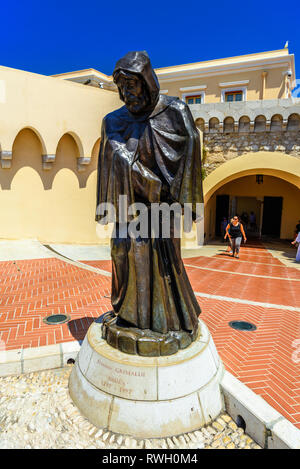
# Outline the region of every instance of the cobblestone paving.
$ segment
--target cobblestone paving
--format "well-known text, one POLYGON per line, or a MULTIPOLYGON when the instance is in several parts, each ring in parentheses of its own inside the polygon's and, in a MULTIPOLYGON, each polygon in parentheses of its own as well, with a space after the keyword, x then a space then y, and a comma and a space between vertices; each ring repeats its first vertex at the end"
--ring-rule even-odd
POLYGON ((63 368, 14 376, 0 378, 0 449, 22 449, 62 448, 112 449, 125 448, 147 449, 156 448, 169 449, 183 448, 190 449, 214 448, 223 449, 261 449, 258 445, 239 428, 227 414, 223 414, 209 426, 198 431, 170 438, 141 440, 126 436, 116 434, 96 428, 84 418, 73 404, 68 392, 68 380, 72 365, 63 368))

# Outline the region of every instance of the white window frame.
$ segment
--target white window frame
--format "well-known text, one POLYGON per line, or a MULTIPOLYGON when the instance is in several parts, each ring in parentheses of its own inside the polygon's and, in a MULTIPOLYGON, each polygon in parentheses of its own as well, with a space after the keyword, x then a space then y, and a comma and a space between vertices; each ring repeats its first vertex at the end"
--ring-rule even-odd
POLYGON ((204 104, 205 96, 205 92, 203 91, 193 91, 195 92, 183 93, 182 92, 181 97, 182 101, 186 102, 186 97, 201 96, 201 104, 204 104))
POLYGON ((221 102, 225 103, 225 94, 229 92, 241 91, 243 95, 242 98, 242 102, 247 100, 247 87, 245 86, 239 86, 235 87, 225 88, 221 90, 221 102))

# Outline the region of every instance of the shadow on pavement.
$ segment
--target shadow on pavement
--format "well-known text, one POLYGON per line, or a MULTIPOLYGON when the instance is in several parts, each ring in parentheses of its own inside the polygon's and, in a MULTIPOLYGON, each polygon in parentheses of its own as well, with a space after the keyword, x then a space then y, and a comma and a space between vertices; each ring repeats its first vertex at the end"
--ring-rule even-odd
POLYGON ((93 322, 102 323, 103 319, 101 315, 100 317, 84 317, 72 320, 68 322, 68 327, 73 337, 81 344, 86 334, 88 329, 93 322))

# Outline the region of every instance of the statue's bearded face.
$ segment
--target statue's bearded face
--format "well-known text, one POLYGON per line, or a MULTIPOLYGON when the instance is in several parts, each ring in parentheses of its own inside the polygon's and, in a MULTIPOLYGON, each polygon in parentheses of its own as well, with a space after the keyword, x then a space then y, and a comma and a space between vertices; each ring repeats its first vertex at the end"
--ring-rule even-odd
POLYGON ((146 109, 150 102, 149 94, 143 80, 136 75, 123 71, 119 73, 117 80, 117 85, 120 90, 122 95, 124 99, 125 104, 129 111, 134 114, 140 114, 146 109))

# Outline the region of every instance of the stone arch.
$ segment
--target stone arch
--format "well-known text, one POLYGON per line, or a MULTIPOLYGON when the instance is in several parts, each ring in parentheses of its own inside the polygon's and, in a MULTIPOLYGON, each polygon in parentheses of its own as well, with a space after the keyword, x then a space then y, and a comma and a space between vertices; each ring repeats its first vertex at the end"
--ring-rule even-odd
POLYGON ((41 155, 47 154, 47 150, 46 146, 45 141, 41 134, 35 127, 29 125, 21 128, 20 128, 15 137, 13 143, 12 148, 18 136, 22 131, 27 129, 31 131, 35 134, 39 141, 41 146, 41 155))
POLYGON ((223 132, 234 132, 234 118, 230 116, 229 116, 225 118, 223 122, 223 132))
MULTIPOLYGON (((14 147, 16 143, 20 138, 24 141, 26 140, 28 145, 28 138, 30 141, 30 136, 34 136, 36 140, 36 145, 38 141, 39 150, 38 152, 40 157, 40 161, 42 162, 42 155, 45 155, 47 152, 45 141, 41 134, 35 127, 31 126, 24 126, 19 129, 16 134, 11 136, 11 142, 9 146, 4 148, 0 148, 1 152, 0 154, 1 168, 5 168, 9 169, 13 166, 13 161, 14 147), (25 133, 25 138, 23 137, 25 133)), ((27 160, 31 156, 27 154, 27 160)), ((39 162, 38 165, 41 163, 39 162)))
POLYGON ((268 151, 260 151, 255 153, 248 153, 230 160, 226 162, 217 168, 208 175, 203 182, 203 186, 205 201, 206 203, 215 191, 224 184, 242 176, 254 174, 263 174, 270 175, 281 178, 294 185, 300 189, 300 167, 298 159, 286 154, 279 154, 275 152, 268 151))
MULTIPOLYGON (((255 153, 247 153, 247 154, 228 161, 216 169, 206 177, 203 183, 205 208, 204 229, 207 235, 206 240, 210 239, 215 236, 218 223, 216 212, 217 195, 224 194, 229 194, 231 202, 240 203, 240 210, 243 205, 242 199, 252 198, 250 206, 256 207, 256 214, 260 220, 259 227, 259 231, 261 234, 262 224, 263 208, 262 204, 265 196, 278 197, 282 197, 283 205, 280 229, 280 237, 284 239, 292 238, 294 232, 295 220, 295 207, 299 206, 300 202, 300 167, 298 159, 285 154, 279 155, 279 153, 262 151, 255 153), (264 175, 264 183, 256 188, 256 174, 264 175)), ((232 210, 236 210, 230 202, 229 212, 232 214, 232 210)), ((249 199, 246 205, 249 207, 249 199)))
POLYGON ((77 159, 81 156, 80 152, 80 148, 78 145, 78 141, 72 133, 68 132, 62 135, 57 145, 55 157, 55 165, 58 165, 62 167, 66 167, 76 172, 77 170, 77 159))
POLYGON ((249 132, 250 130, 250 118, 247 116, 241 116, 239 120, 239 124, 238 131, 241 132, 249 132))
POLYGON ((200 129, 203 133, 205 130, 205 122, 203 118, 197 118, 195 121, 195 123, 196 127, 200 129))
POLYGON ((266 131, 266 117, 263 115, 259 115, 257 116, 256 116, 254 124, 254 131, 257 132, 262 132, 266 131))
POLYGON ((283 130, 283 119, 282 115, 278 114, 276 114, 272 116, 271 120, 270 131, 279 131, 283 130))
POLYGON ((208 115, 210 114, 202 109, 201 110, 201 111, 196 110, 194 114, 193 112, 194 121, 196 122, 196 120, 201 119, 203 119, 207 124, 211 116, 212 117, 214 116, 208 115))
POLYGON ((18 169, 25 166, 29 166, 33 168, 37 171, 40 171, 42 168, 42 155, 44 151, 46 151, 45 143, 37 130, 31 127, 23 127, 16 135, 12 145, 12 163, 11 167, 14 171, 18 171, 18 169))
POLYGON ((57 147, 62 138, 66 135, 68 135, 72 137, 78 149, 78 158, 80 157, 84 157, 83 145, 81 140, 77 133, 73 131, 67 131, 61 136, 58 142, 57 147))
POLYGON ((288 116, 287 130, 292 131, 299 131, 300 129, 300 118, 299 114, 294 113, 288 116))
POLYGON ((13 142, 10 163, 6 168, 10 168, 9 171, 5 170, 0 172, 0 190, 11 192, 13 198, 15 193, 18 194, 14 200, 9 202, 13 205, 18 200, 28 200, 30 204, 31 188, 33 197, 37 197, 40 189, 45 184, 42 166, 42 160, 43 144, 38 133, 35 129, 29 127, 25 127, 18 132, 13 142), (27 195, 30 189, 30 196, 27 195))
POLYGON ((215 117, 212 117, 209 121, 209 131, 210 133, 214 133, 218 132, 219 126, 219 119, 215 117))

